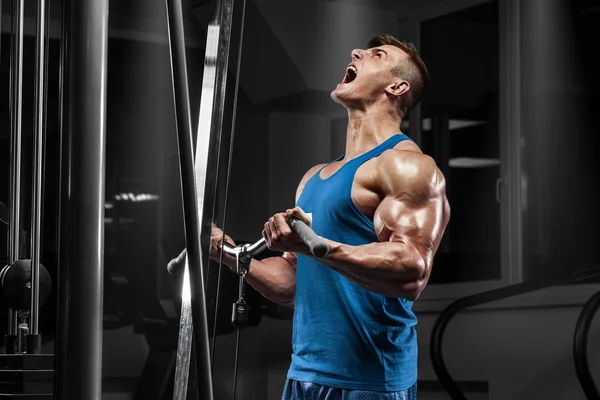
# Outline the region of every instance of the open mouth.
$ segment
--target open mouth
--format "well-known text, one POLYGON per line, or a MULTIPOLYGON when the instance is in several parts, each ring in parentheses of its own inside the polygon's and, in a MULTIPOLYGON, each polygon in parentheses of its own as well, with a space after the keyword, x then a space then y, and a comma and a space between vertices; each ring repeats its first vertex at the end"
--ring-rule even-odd
POLYGON ((347 68, 346 73, 346 74, 343 81, 341 82, 344 84, 350 83, 355 80, 355 79, 357 76, 357 68, 352 65, 351 65, 347 68))

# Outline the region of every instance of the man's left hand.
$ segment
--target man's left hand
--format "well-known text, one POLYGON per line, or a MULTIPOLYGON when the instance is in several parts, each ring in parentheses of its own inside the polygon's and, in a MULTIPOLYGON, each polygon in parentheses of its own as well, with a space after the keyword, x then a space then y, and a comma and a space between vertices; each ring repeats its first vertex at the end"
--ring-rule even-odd
POLYGON ((310 253, 309 248, 291 228, 287 222, 287 217, 292 216, 304 222, 310 227, 311 225, 311 216, 307 214, 298 206, 293 209, 289 209, 284 213, 277 213, 266 222, 262 234, 270 250, 276 251, 297 253, 302 254, 310 253))

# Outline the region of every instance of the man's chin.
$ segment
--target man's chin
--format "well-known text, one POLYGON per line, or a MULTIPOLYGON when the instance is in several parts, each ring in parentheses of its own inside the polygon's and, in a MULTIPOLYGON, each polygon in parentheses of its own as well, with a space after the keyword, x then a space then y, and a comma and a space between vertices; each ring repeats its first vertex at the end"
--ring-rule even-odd
POLYGON ((337 89, 334 89, 331 93, 331 97, 333 101, 337 103, 342 105, 344 104, 342 98, 341 100, 340 94, 337 89))

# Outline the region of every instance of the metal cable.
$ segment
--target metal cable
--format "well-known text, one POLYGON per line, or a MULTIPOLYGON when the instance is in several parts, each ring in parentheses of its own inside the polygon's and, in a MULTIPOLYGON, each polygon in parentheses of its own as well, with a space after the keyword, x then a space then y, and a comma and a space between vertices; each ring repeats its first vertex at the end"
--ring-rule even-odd
MULTIPOLYGON (((235 134, 235 127, 237 112, 237 101, 239 90, 243 44, 244 28, 246 8, 246 0, 243 0, 240 34, 240 38, 238 48, 238 56, 236 70, 236 77, 234 93, 231 133, 231 137, 229 145, 229 152, 226 176, 222 227, 223 235, 221 241, 221 245, 220 258, 218 272, 217 289, 214 321, 213 325, 212 352, 212 358, 214 362, 210 363, 214 366, 216 335, 216 328, 218 320, 219 298, 223 260, 223 252, 225 241, 225 225, 226 219, 229 188, 229 183, 231 172, 231 167, 233 155, 233 149, 235 134)), ((237 377, 240 330, 238 329, 236 337, 236 348, 234 366, 233 393, 233 399, 235 399, 237 377)))
MULTIPOLYGON (((232 121, 229 161, 228 166, 224 209, 223 227, 225 230, 225 215, 226 215, 228 187, 231 166, 231 162, 233 154, 233 148, 237 108, 237 100, 239 88, 242 55, 244 27, 246 7, 246 0, 243 0, 242 15, 239 47, 238 51, 238 55, 236 75, 232 121)), ((239 362, 239 351, 241 331, 238 327, 236 338, 236 347, 234 365, 234 371, 233 384, 232 399, 235 400, 236 396, 238 366, 239 362)), ((223 250, 223 242, 221 248, 223 250)), ((225 231, 223 237, 225 236, 225 231)), ((219 269, 222 265, 221 263, 219 269)))

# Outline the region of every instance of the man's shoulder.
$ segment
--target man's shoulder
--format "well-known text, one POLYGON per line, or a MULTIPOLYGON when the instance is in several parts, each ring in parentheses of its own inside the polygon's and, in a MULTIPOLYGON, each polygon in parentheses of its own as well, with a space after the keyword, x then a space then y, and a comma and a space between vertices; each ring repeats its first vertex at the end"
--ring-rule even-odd
POLYGON ((303 187, 308 181, 309 180, 324 167, 328 164, 324 163, 323 164, 319 164, 314 166, 307 171, 302 178, 299 184, 300 187, 303 187))
POLYGON ((325 166, 328 164, 322 163, 324 164, 319 164, 314 166, 307 171, 302 178, 298 185, 296 192, 296 202, 297 202, 304 187, 308 181, 309 180, 325 166))
POLYGON ((416 149, 411 147, 403 148, 398 146, 383 153, 379 159, 378 170, 381 181, 385 192, 393 192, 409 190, 423 194, 433 192, 437 192, 440 186, 444 186, 445 179, 436 162, 432 157, 424 153, 415 145, 416 149))
POLYGON ((418 146, 412 142, 405 141, 408 143, 401 142, 393 148, 383 153, 379 158, 379 167, 383 169, 403 169, 411 167, 412 172, 431 173, 439 171, 435 160, 430 156, 422 152, 418 146))
POLYGON ((327 165, 326 163, 322 163, 314 166, 307 171, 303 177, 302 180, 304 182, 308 181, 311 177, 321 169, 327 165))

